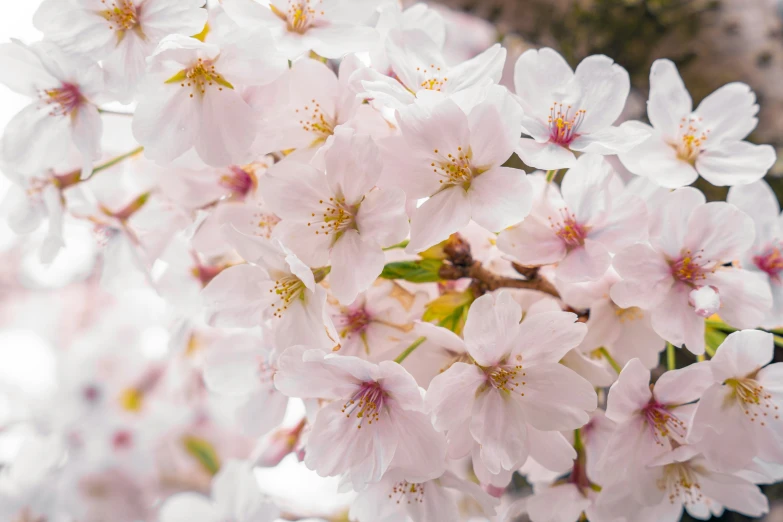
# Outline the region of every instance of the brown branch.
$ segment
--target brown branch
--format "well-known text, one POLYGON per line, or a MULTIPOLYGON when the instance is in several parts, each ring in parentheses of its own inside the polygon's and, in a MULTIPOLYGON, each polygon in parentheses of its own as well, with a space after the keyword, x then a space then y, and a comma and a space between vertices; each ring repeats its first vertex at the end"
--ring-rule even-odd
POLYGON ((461 266, 449 264, 444 264, 438 273, 443 279, 450 280, 454 280, 464 278, 472 278, 480 293, 492 291, 502 288, 529 289, 546 293, 558 298, 560 298, 559 293, 555 287, 545 279, 538 277, 529 280, 525 280, 502 276, 497 275, 483 267, 479 261, 475 261, 469 266, 461 266))

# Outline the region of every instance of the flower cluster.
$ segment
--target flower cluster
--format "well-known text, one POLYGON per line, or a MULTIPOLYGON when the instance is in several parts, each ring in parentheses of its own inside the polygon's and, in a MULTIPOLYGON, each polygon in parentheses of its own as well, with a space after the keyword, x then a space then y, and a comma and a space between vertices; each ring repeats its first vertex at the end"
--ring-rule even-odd
POLYGON ((678 521, 685 511, 702 520, 728 509, 756 518, 770 510, 759 485, 783 480, 783 364, 771 362, 783 316, 783 227, 776 197, 762 178, 777 159, 772 147, 744 141, 757 124, 756 96, 745 83, 728 83, 695 107, 674 63, 661 59, 652 64, 646 123, 621 120, 631 88, 628 72, 607 56, 588 56, 574 69, 553 49, 528 50, 512 61, 499 43, 482 50, 449 47, 446 34, 457 25, 453 14, 418 4, 405 10, 392 0, 65 0, 44 0, 33 19, 45 39, 29 45, 16 41, 0 45, 0 82, 31 100, 9 123, 0 142, 0 166, 12 184, 2 208, 11 229, 30 238, 43 263, 56 262, 69 247, 68 225, 84 223, 95 233, 100 291, 109 312, 82 332, 75 348, 58 350, 60 392, 30 408, 32 432, 0 475, 0 519, 19 521, 261 522, 315 517, 363 522, 450 522, 475 518, 511 522, 524 512, 534 522, 678 521), (261 485, 257 477, 289 459, 348 494, 342 506, 312 512, 261 485), (691 185, 698 179, 729 188, 727 201, 709 201, 691 185), (150 358, 144 333, 153 327, 169 344, 150 358), (524 476, 533 489, 522 493, 515 477, 524 476))

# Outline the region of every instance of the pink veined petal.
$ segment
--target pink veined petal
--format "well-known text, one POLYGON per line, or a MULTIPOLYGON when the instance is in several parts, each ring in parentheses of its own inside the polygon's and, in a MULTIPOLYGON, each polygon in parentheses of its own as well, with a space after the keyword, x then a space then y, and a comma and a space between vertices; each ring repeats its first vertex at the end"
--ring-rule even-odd
POLYGON ((766 227, 773 227, 777 224, 780 213, 780 206, 774 193, 768 183, 763 179, 749 184, 730 187, 726 202, 734 205, 752 218, 757 228, 756 233, 757 238, 763 237, 766 227))
POLYGON ((470 142, 470 130, 468 118, 459 106, 449 98, 431 105, 413 105, 399 112, 398 122, 410 148, 431 155, 436 150, 446 153, 456 154, 459 147, 467 147, 470 142))
POLYGON ((326 352, 304 346, 292 346, 284 351, 277 360, 277 371, 275 375, 275 387, 282 393, 288 396, 306 399, 315 398, 338 400, 342 398, 352 396, 358 389, 363 379, 354 375, 360 372, 362 366, 371 365, 365 361, 360 362, 354 357, 339 362, 346 365, 359 366, 352 371, 332 364, 324 364, 326 352))
POLYGON ((552 363, 536 365, 525 368, 523 358, 524 384, 518 387, 519 393, 515 393, 513 399, 518 401, 523 407, 527 422, 535 428, 546 431, 564 431, 583 426, 589 419, 588 411, 594 410, 597 405, 597 397, 591 384, 572 370, 560 364, 552 363))
POLYGON ((689 303, 690 287, 678 283, 671 289, 663 300, 654 309, 652 313, 652 324, 656 333, 674 345, 679 346, 685 345, 690 352, 698 355, 704 353, 704 322, 702 317, 697 315, 689 303))
POLYGON ((244 433, 252 436, 259 437, 278 427, 283 421, 289 401, 289 398, 273 389, 260 389, 248 396, 238 408, 235 415, 238 423, 244 433))
POLYGON ((427 409, 432 413, 434 427, 440 431, 455 429, 470 416, 477 391, 486 378, 482 371, 475 365, 457 362, 444 372, 439 374, 432 380, 428 388, 426 398, 427 409))
POLYGON ((682 118, 690 116, 692 109, 692 100, 682 80, 674 63, 667 59, 658 59, 653 63, 650 73, 650 95, 647 107, 648 118, 657 131, 669 136, 676 136, 680 131, 679 126, 682 122, 682 118))
POLYGON ((717 501, 728 509, 738 512, 751 517, 759 517, 769 512, 769 503, 767 498, 757 486, 738 477, 731 475, 705 472, 699 474, 699 484, 704 495, 717 501))
POLYGON ((49 73, 42 65, 36 54, 23 45, 15 43, 5 43, 0 46, 0 82, 17 93, 32 97, 37 95, 40 89, 56 87, 60 82, 49 73))
POLYGON ((195 149, 203 161, 211 166, 224 166, 232 164, 240 164, 246 161, 257 131, 256 120, 253 109, 245 102, 239 94, 232 89, 225 89, 221 91, 210 90, 204 96, 198 109, 200 121, 199 131, 196 136, 195 149))
POLYGON ((772 305, 772 296, 767 278, 760 273, 736 268, 720 269, 707 277, 707 282, 717 287, 721 300, 721 307, 718 313, 727 323, 737 328, 755 328, 761 323, 772 305))
POLYGON ((23 109, 12 118, 5 127, 0 143, 0 149, 4 162, 18 172, 26 174, 39 172, 52 163, 57 163, 63 160, 68 152, 70 133, 70 119, 66 116, 51 115, 46 107, 40 109, 37 103, 32 103, 23 109))
POLYGON ((637 196, 629 195, 621 199, 616 200, 609 215, 601 222, 595 225, 589 234, 590 238, 603 244, 611 252, 615 253, 635 243, 646 241, 648 237, 648 215, 646 203, 637 196))
POLYGON ((519 132, 511 133, 506 129, 514 124, 518 125, 519 117, 512 120, 508 114, 501 114, 500 110, 520 113, 519 105, 512 101, 508 95, 503 98, 510 101, 504 106, 497 106, 489 100, 484 101, 470 111, 468 118, 470 129, 470 144, 472 155, 471 162, 482 169, 487 169, 500 166, 511 156, 519 138, 519 132))
POLYGON ((220 470, 213 480, 212 489, 212 495, 216 505, 225 513, 230 514, 237 520, 243 521, 250 520, 261 522, 272 522, 276 517, 276 508, 262 493, 254 474, 252 464, 246 461, 230 460, 222 465, 220 470))
POLYGON ((589 153, 593 153, 605 155, 613 155, 627 152, 639 145, 649 138, 652 132, 637 122, 629 121, 617 126, 610 126, 575 138, 569 145, 569 149, 589 153))
POLYGON ((332 192, 336 195, 343 197, 348 205, 358 204, 366 193, 370 191, 377 183, 382 167, 378 149, 371 137, 367 135, 355 134, 353 130, 348 128, 339 127, 335 129, 334 140, 329 150, 325 153, 326 177, 332 192))
POLYGON ((374 239, 380 246, 385 247, 391 246, 399 243, 407 237, 409 230, 408 216, 405 211, 406 198, 404 192, 398 188, 390 187, 371 191, 367 194, 362 202, 356 217, 356 225, 362 237, 374 239))
POLYGON ((534 459, 540 464, 551 471, 564 473, 572 469, 574 460, 577 456, 576 452, 572 446, 564 436, 558 432, 545 432, 528 425, 527 431, 530 447, 530 458, 534 459))
POLYGON ((721 87, 705 98, 694 111, 696 115, 702 119, 700 123, 705 128, 711 129, 708 143, 719 143, 723 141, 742 140, 756 127, 757 121, 756 116, 759 110, 759 106, 756 102, 756 96, 749 86, 743 83, 733 82, 721 87))
POLYGON ((468 191, 471 208, 471 217, 478 224, 490 231, 500 231, 523 220, 530 213, 533 198, 532 189, 524 171, 505 167, 496 167, 480 175, 473 180, 468 191))
POLYGON ((479 84, 487 79, 491 79, 494 84, 499 82, 503 71, 503 67, 506 59, 506 50, 499 44, 495 44, 478 55, 451 68, 448 72, 449 79, 447 85, 448 92, 457 92, 479 84))
POLYGON ((471 208, 468 194, 462 187, 452 186, 441 191, 426 201, 415 211, 411 220, 411 239, 406 251, 414 253, 422 251, 448 238, 451 234, 460 230, 469 223, 471 215, 471 208))
POLYGON ((638 359, 632 359, 624 367, 615 383, 611 386, 607 400, 606 417, 615 422, 621 423, 640 413, 641 409, 647 405, 652 397, 650 389, 650 371, 645 368, 638 359))
POLYGON ((132 128, 134 136, 145 148, 145 156, 155 160, 170 161, 180 156, 193 146, 196 137, 201 131, 201 119, 194 114, 194 103, 179 85, 167 85, 162 88, 158 85, 149 85, 141 90, 140 101, 134 113, 132 128))
POLYGON ((574 77, 573 71, 564 58, 551 48, 543 48, 538 50, 532 49, 525 52, 517 59, 514 70, 514 76, 515 92, 526 105, 524 109, 538 120, 546 122, 552 103, 556 101, 555 93, 563 89, 574 77))
POLYGON ((727 141, 714 148, 710 148, 699 154, 695 164, 696 169, 702 177, 714 185, 719 186, 728 186, 748 184, 761 179, 775 163, 777 158, 774 148, 769 145, 757 145, 743 141, 727 141))
POLYGON ((424 400, 417 383, 414 378, 404 367, 397 363, 392 361, 381 361, 378 366, 379 370, 379 376, 377 380, 387 394, 401 410, 416 411, 423 412, 425 408, 424 400))
POLYGON ((630 79, 626 70, 607 56, 599 55, 592 55, 582 60, 575 70, 574 81, 579 85, 580 99, 575 105, 587 111, 580 127, 580 132, 587 134, 604 128, 613 124, 623 110, 630 88, 630 79))
POLYGON ((511 296, 509 292, 504 291, 496 295, 486 294, 475 300, 470 307, 463 334, 468 351, 478 364, 485 366, 494 366, 507 356, 513 345, 514 338, 519 330, 519 323, 522 318, 522 311, 520 306, 511 296))
POLYGON ((510 255, 523 265, 538 266, 557 262, 562 260, 567 252, 566 246, 562 239, 556 235, 546 217, 535 212, 527 216, 522 223, 499 234, 497 244, 501 251, 510 255))
POLYGON ((586 239, 584 246, 573 249, 566 256, 558 265, 556 272, 556 277, 565 282, 572 282, 572 283, 597 280, 603 276, 611 265, 612 260, 611 256, 605 246, 601 243, 590 239, 586 239))
POLYGON ((739 258, 753 243, 755 236, 755 230, 752 219, 746 214, 733 205, 723 202, 711 202, 694 209, 689 220, 682 247, 700 255, 704 261, 724 262, 739 258))
POLYGON ((264 313, 270 305, 269 291, 273 285, 263 270, 255 266, 246 264, 231 267, 221 272, 204 288, 201 295, 206 310, 207 320, 210 324, 239 327, 252 327, 257 326, 261 323, 264 313))
POLYGON ((553 522, 571 522, 579 519, 583 512, 590 504, 590 500, 581 493, 575 484, 566 483, 559 485, 555 485, 536 490, 533 496, 528 497, 527 510, 531 520, 553 522))
POLYGON ((89 176, 92 172, 93 162, 100 157, 101 144, 100 143, 103 127, 101 118, 97 108, 92 105, 84 105, 71 117, 72 131, 72 139, 76 147, 82 155, 83 166, 82 177, 89 176))
POLYGON ((444 434, 435 431, 429 417, 423 413, 412 411, 399 412, 395 417, 395 427, 397 431, 398 446, 390 465, 391 469, 400 470, 409 482, 422 482, 434 479, 442 475, 446 467, 446 439, 444 434))
POLYGON ((205 363, 203 375, 205 384, 212 390, 228 395, 246 395, 260 384, 260 377, 258 373, 258 367, 262 360, 261 354, 257 350, 247 346, 236 347, 233 343, 219 349, 209 351, 205 357, 205 363))
POLYGON ((349 53, 368 50, 378 41, 378 33, 374 28, 349 24, 335 23, 327 26, 310 28, 307 33, 314 40, 312 50, 321 56, 328 58, 340 58, 349 53))
POLYGON ((731 378, 742 378, 760 369, 772 360, 774 347, 772 334, 757 330, 747 330, 731 333, 718 348, 715 355, 709 362, 716 382, 721 382, 731 378))
POLYGON ((580 224, 586 224, 608 210, 609 204, 609 194, 608 190, 613 172, 612 167, 601 156, 594 154, 584 154, 577 160, 575 165, 566 173, 561 184, 561 191, 563 199, 568 209, 580 224))
POLYGON ((180 493, 171 497, 164 502, 160 509, 159 517, 161 522, 191 522, 196 518, 201 522, 221 522, 226 514, 211 502, 207 497, 194 493, 180 493))
POLYGON ((479 396, 474 404, 470 430, 474 438, 481 446, 480 453, 481 459, 490 473, 497 474, 504 470, 511 470, 521 465, 527 459, 529 448, 527 433, 526 414, 519 402, 507 395, 491 389, 479 396))
POLYGON ((515 149, 515 151, 526 165, 545 170, 553 170, 573 167, 577 159, 572 152, 566 148, 554 143, 546 142, 542 143, 530 138, 521 138, 515 149))
POLYGON ((698 400, 703 394, 714 382, 711 366, 705 361, 679 369, 665 372, 656 382, 653 392, 658 403, 669 405, 682 405, 698 400))
POLYGON ((343 304, 349 304, 353 302, 358 294, 371 286, 383 269, 385 261, 385 256, 380 246, 373 239, 366 240, 355 230, 347 230, 335 243, 331 253, 331 270, 329 278, 333 295, 343 304))
POLYGON ((516 333, 518 337, 509 343, 513 348, 511 359, 521 355, 523 366, 528 365, 556 363, 564 357, 566 353, 580 344, 586 335, 587 327, 582 323, 576 323, 577 315, 569 312, 553 311, 533 314, 526 316, 516 333))
MULTIPOLYGON (((687 162, 677 157, 676 149, 667 142, 665 136, 656 131, 642 143, 626 152, 621 152, 618 156, 623 165, 634 174, 646 177, 662 187, 673 188, 683 187, 692 183, 698 178, 698 171, 687 162)), ((651 128, 645 124, 635 122, 634 126, 640 128, 651 128)))
POLYGON ((650 243, 665 254, 671 259, 678 259, 682 253, 691 218, 696 209, 705 204, 705 197, 703 193, 691 187, 684 187, 667 193, 656 206, 650 208, 650 243))

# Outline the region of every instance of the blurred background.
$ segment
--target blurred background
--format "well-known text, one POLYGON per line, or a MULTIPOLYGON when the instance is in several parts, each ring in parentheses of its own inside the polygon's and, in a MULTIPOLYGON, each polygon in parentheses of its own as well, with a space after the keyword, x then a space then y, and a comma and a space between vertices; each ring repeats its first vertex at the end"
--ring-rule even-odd
MULTIPOLYGON (((654 60, 665 56, 676 63, 696 103, 721 85, 734 81, 746 82, 755 90, 761 108, 758 127, 749 138, 752 142, 772 144, 778 151, 778 161, 767 178, 773 188, 783 199, 783 88, 783 0, 439 0, 449 25, 448 47, 455 61, 464 60, 499 40, 509 51, 504 83, 510 86, 515 58, 530 47, 550 46, 560 51, 573 66, 590 54, 607 54, 629 71, 633 88, 623 118, 645 120, 649 67, 654 60)), ((15 427, 55 394, 64 377, 56 355, 81 343, 80 332, 98 324, 108 325, 102 343, 124 349, 129 338, 119 326, 147 325, 132 341, 147 360, 162 359, 173 342, 163 319, 162 302, 145 286, 120 294, 109 294, 100 289, 100 248, 91 225, 73 220, 66 224, 66 247, 53 264, 42 266, 36 254, 42 234, 19 239, 5 225, 0 204, 0 435, 0 463, 7 462, 16 452, 23 433, 15 427), (116 311, 110 318, 105 315, 108 307, 116 311)), ((299 491, 299 503, 305 496, 316 508, 342 501, 332 493, 336 484, 317 479, 294 460, 288 460, 284 473, 266 477, 269 489, 281 492, 299 491)), ((40 0, 5 1, 0 18, 0 42, 15 38, 29 43, 41 37, 31 23, 40 0)), ((28 101, 0 85, 0 130, 28 101)), ((766 521, 783 521, 783 491, 778 485, 765 488, 773 507, 766 521)), ((710 199, 723 199, 726 189, 712 187, 700 178, 697 183, 710 199)), ((738 521, 751 519, 727 512, 720 520, 738 521)), ((0 203, 10 184, 0 176, 0 203)), ((291 418, 301 416, 301 405, 295 405, 291 418)))

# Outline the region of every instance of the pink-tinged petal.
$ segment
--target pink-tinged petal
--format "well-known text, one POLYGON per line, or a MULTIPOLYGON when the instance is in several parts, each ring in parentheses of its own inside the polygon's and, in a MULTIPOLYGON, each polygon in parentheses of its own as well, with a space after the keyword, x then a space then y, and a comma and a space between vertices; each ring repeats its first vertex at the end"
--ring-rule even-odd
POLYGON ((17 93, 32 97, 37 96, 39 90, 51 88, 57 86, 60 82, 49 73, 42 65, 36 54, 25 46, 17 43, 5 43, 0 46, 0 82, 17 93))
POLYGON ((534 459, 540 464, 551 471, 563 473, 571 470, 577 455, 575 450, 565 437, 560 432, 542 431, 528 425, 528 436, 530 447, 530 458, 534 459))
POLYGON ((323 233, 315 234, 314 227, 301 222, 293 222, 289 220, 284 220, 276 225, 274 237, 278 238, 306 265, 314 267, 325 266, 329 264, 329 250, 332 245, 332 240, 331 236, 323 233))
POLYGON ((749 216, 734 206, 724 202, 712 202, 695 208, 690 217, 684 239, 683 247, 691 251, 694 255, 698 253, 703 261, 724 262, 739 258, 753 243, 755 236, 753 221, 749 216))
POLYGON ((594 389, 589 382, 571 370, 560 364, 543 364, 524 368, 525 375, 518 380, 524 379, 524 384, 517 388, 519 395, 513 397, 523 406, 528 423, 538 429, 546 431, 564 431, 581 427, 589 421, 588 411, 594 410, 597 406, 597 397, 594 389))
POLYGON ((759 372, 756 378, 757 381, 770 391, 776 393, 783 393, 783 363, 774 363, 763 368, 759 372))
POLYGON ((413 253, 420 252, 448 238, 451 234, 460 230, 469 223, 471 215, 471 207, 468 193, 461 187, 455 186, 443 190, 426 201, 415 211, 411 220, 411 239, 406 251, 413 253))
POLYGON ((647 106, 648 118, 657 131, 669 136, 674 136, 678 135, 683 118, 689 117, 692 111, 692 100, 682 80, 674 63, 667 59, 658 59, 653 63, 650 73, 650 94, 647 106))
POLYGON ((246 461, 230 460, 222 465, 220 470, 213 480, 212 489, 212 496, 215 503, 224 513, 229 514, 237 521, 271 522, 277 518, 277 509, 261 492, 251 463, 246 461))
POLYGON ((749 184, 730 187, 727 197, 727 203, 734 205, 752 218, 756 226, 756 238, 766 237, 765 230, 775 227, 779 218, 780 210, 780 205, 773 191, 765 180, 760 180, 749 184))
POLYGON ((527 507, 527 512, 531 520, 538 522, 572 522, 578 520, 590 503, 590 499, 583 495, 574 483, 566 483, 561 485, 557 485, 536 490, 534 494, 528 498, 527 507))
POLYGON ((67 155, 69 149, 70 125, 70 119, 66 116, 51 115, 47 107, 40 107, 36 102, 24 108, 9 121, 4 130, 0 143, 0 150, 4 162, 18 172, 25 174, 40 172, 51 165, 62 161, 67 155))
POLYGON ((654 392, 657 403, 669 405, 682 405, 698 400, 703 394, 714 382, 711 367, 707 362, 701 362, 679 369, 665 372, 655 383, 654 392))
MULTIPOLYGON (((665 136, 658 132, 654 132, 650 137, 639 145, 626 152, 622 152, 618 156, 623 165, 634 174, 646 177, 662 187, 669 188, 677 188, 692 184, 698 177, 698 171, 687 162, 678 158, 676 149, 667 142, 665 136)), ((647 125, 635 122, 635 127, 651 129, 647 125)))
POLYGON ((351 128, 338 127, 335 131, 334 139, 329 150, 325 153, 326 177, 332 193, 345 199, 347 204, 352 205, 360 203, 365 194, 371 190, 377 183, 382 167, 378 149, 371 136, 355 134, 351 128))
POLYGON ((663 300, 657 304, 652 313, 652 325, 656 333, 674 345, 680 347, 684 344, 691 353, 698 355, 704 353, 704 331, 705 327, 703 318, 697 314, 689 302, 690 287, 678 284, 671 289, 663 300))
MULTIPOLYGON (((426 154, 437 154, 435 150, 455 154, 459 147, 467 147, 470 142, 470 131, 468 118, 459 106, 449 98, 431 105, 413 105, 399 112, 398 122, 403 135, 409 144, 409 148, 415 149, 426 154)), ((425 166, 429 167, 429 161, 425 166)))
POLYGON ((710 129, 708 144, 734 140, 742 140, 757 126, 756 116, 759 110, 759 106, 756 102, 756 96, 749 86, 743 83, 733 82, 723 86, 704 98, 694 112, 700 119, 700 127, 710 129))
POLYGON ((644 142, 651 136, 651 131, 644 126, 632 121, 628 121, 618 126, 610 126, 575 138, 568 146, 571 150, 604 155, 613 155, 627 152, 644 142))
MULTIPOLYGON (((277 371, 275 375, 275 387, 282 393, 288 396, 302 398, 319 398, 337 400, 354 395, 362 380, 354 376, 357 371, 351 372, 344 368, 323 363, 327 352, 302 346, 292 346, 284 351, 277 360, 277 371)), ((354 357, 342 362, 347 365, 357 364, 354 357)))
POLYGON ((353 302, 358 294, 371 286, 383 269, 385 261, 385 256, 380 246, 371 239, 368 241, 363 239, 356 230, 347 230, 337 241, 332 249, 331 256, 331 263, 332 267, 329 277, 332 293, 342 304, 349 304, 353 302))
POLYGON ((330 318, 325 314, 325 310, 327 293, 325 288, 319 285, 313 291, 304 291, 300 296, 289 303, 288 308, 279 313, 277 320, 279 321, 275 333, 275 341, 279 347, 303 344, 324 349, 333 349, 338 343, 338 335, 330 318))
POLYGON ((327 58, 340 58, 349 53, 370 50, 378 40, 378 32, 373 28, 349 24, 335 23, 327 26, 310 28, 307 34, 314 39, 312 49, 316 53, 327 58))
POLYGON ((490 231, 500 231, 523 220, 530 212, 532 205, 533 193, 524 171, 505 167, 496 167, 480 175, 474 179, 468 191, 471 208, 471 217, 478 224, 490 231))
POLYGON ((613 172, 611 165, 600 156, 595 154, 584 154, 577 160, 575 165, 564 176, 561 186, 562 197, 568 209, 580 224, 586 224, 608 210, 608 188, 613 172))
POLYGON ((473 471, 480 484, 487 486, 493 486, 497 488, 505 489, 511 481, 514 470, 505 470, 501 468, 498 473, 492 473, 482 459, 481 452, 481 446, 474 442, 471 453, 471 462, 473 471))
POLYGON ((138 12, 139 21, 145 35, 152 38, 161 39, 167 35, 176 33, 187 35, 194 35, 201 31, 207 22, 208 15, 203 8, 202 0, 185 0, 176 2, 151 2, 138 12))
POLYGON ((463 340, 453 332, 445 328, 436 326, 430 323, 416 321, 414 329, 417 335, 427 337, 427 339, 437 345, 448 349, 456 353, 463 353, 467 351, 463 340))
POLYGON ((577 315, 569 312, 553 311, 529 314, 522 322, 517 332, 517 337, 510 343, 513 348, 511 356, 512 360, 521 355, 523 366, 530 365, 555 363, 564 357, 566 353, 580 344, 586 335, 587 327, 582 323, 576 322, 577 315))
POLYGON ((266 434, 280 425, 283 421, 289 401, 289 398, 273 389, 261 389, 247 396, 246 400, 238 407, 235 414, 237 423, 244 433, 255 437, 259 437, 266 434))
POLYGON ((772 360, 774 348, 773 337, 770 333, 757 330, 746 330, 731 333, 719 347, 715 355, 710 361, 711 368, 716 382, 722 382, 731 378, 741 378, 753 373, 767 364, 772 360))
POLYGON ((378 143, 383 160, 383 171, 378 184, 381 188, 393 187, 403 189, 409 198, 415 199, 432 196, 442 188, 441 177, 432 171, 430 153, 431 149, 417 150, 412 148, 405 136, 397 135, 381 139, 378 143))
POLYGON ((263 361, 258 349, 251 345, 259 341, 255 339, 248 339, 236 338, 217 349, 211 350, 206 354, 203 375, 205 383, 209 389, 218 393, 229 395, 245 395, 259 386, 260 382, 259 368, 263 361))
POLYGON ((727 186, 748 184, 757 181, 763 177, 775 163, 777 159, 775 149, 769 145, 757 145, 743 141, 731 141, 722 143, 716 148, 711 148, 699 154, 695 166, 700 175, 712 184, 718 186, 727 186))
POLYGON ((532 49, 525 52, 517 59, 514 70, 515 93, 525 102, 525 110, 537 119, 546 122, 557 92, 562 90, 574 77, 573 71, 564 58, 551 48, 543 48, 538 50, 532 49))
POLYGON ((522 311, 520 306, 513 298, 509 292, 503 291, 496 295, 492 294, 485 294, 474 301, 470 307, 463 334, 468 351, 478 364, 484 366, 494 366, 508 356, 509 352, 514 345, 514 338, 519 330, 519 323, 522 318, 522 311))
POLYGON ((432 413, 434 427, 440 431, 454 429, 470 417, 478 388, 486 381, 486 376, 476 365, 457 362, 453 364, 449 369, 435 377, 431 382, 427 391, 426 398, 427 409, 432 413))
POLYGON ((212 503, 207 497, 194 493, 179 493, 167 499, 160 508, 159 516, 160 522, 190 522, 197 520, 200 522, 221 522, 227 514, 212 503))
POLYGON ((525 138, 521 138, 515 149, 515 151, 526 165, 543 170, 553 170, 573 167, 576 162, 576 158, 572 152, 566 148, 554 143, 546 142, 542 143, 533 139, 525 138))
POLYGON ((484 169, 500 166, 511 156, 519 138, 519 121, 521 117, 521 110, 518 104, 504 93, 503 98, 507 103, 497 105, 488 100, 481 103, 470 111, 468 118, 470 129, 470 144, 472 155, 471 161, 475 166, 484 169), (517 127, 516 132, 507 131, 509 127, 517 127))
POLYGON ((260 324, 266 311, 271 307, 270 289, 274 285, 268 278, 264 270, 252 265, 245 264, 228 268, 216 276, 204 289, 201 294, 206 313, 207 321, 211 324, 226 327, 254 327, 260 324))
POLYGON ((772 297, 768 280, 763 274, 735 268, 736 269, 721 269, 707 277, 708 284, 717 287, 721 300, 721 307, 718 313, 725 322, 738 329, 755 328, 759 326, 772 306, 772 297))
POLYGON ((632 359, 624 367, 615 383, 611 386, 607 400, 606 415, 612 422, 623 423, 635 416, 640 415, 641 410, 649 403, 652 396, 650 389, 650 371, 644 367, 638 359, 632 359))
POLYGON ((71 116, 72 136, 73 143, 82 155, 83 166, 82 177, 89 176, 92 172, 93 162, 100 157, 101 145, 101 139, 103 127, 101 118, 97 108, 92 105, 84 105, 77 110, 76 113, 71 116))
POLYGON ((202 96, 200 108, 195 105, 199 102, 193 98, 191 108, 199 113, 200 123, 199 131, 195 138, 195 149, 201 159, 209 165, 217 167, 245 163, 249 158, 249 152, 257 131, 257 119, 252 108, 245 102, 239 94, 232 89, 225 89, 218 91, 212 89, 202 96))
POLYGON ((693 426, 689 436, 690 442, 699 442, 699 446, 713 468, 732 471, 745 468, 758 453, 758 447, 755 443, 751 427, 743 410, 736 401, 732 399, 728 387, 717 384, 706 391, 700 399, 693 420, 693 426), (725 450, 731 447, 731 451, 725 450))
POLYGON ((399 413, 395 417, 395 427, 397 431, 398 446, 390 467, 403 473, 406 479, 411 482, 422 482, 434 479, 442 475, 446 467, 446 439, 444 435, 435 431, 428 416, 420 412, 408 411, 399 413))
POLYGON ((519 225, 501 232, 498 237, 497 246, 503 252, 513 256, 521 265, 537 266, 555 263, 562 260, 567 252, 566 245, 562 239, 556 235, 547 217, 534 212, 519 225))
POLYGON ((588 281, 595 281, 601 278, 606 272, 612 263, 612 259, 606 247, 602 243, 586 238, 584 246, 573 249, 566 256, 558 265, 556 271, 556 277, 561 281, 573 283, 588 281))
POLYGON ((395 403, 398 407, 404 410, 423 412, 425 409, 424 401, 419 387, 414 378, 404 367, 397 363, 392 361, 381 361, 378 366, 379 370, 379 376, 377 380, 387 394, 395 403))
POLYGON ((222 0, 221 6, 228 16, 236 23, 244 27, 256 28, 258 26, 269 26, 279 20, 272 12, 269 8, 254 0, 222 0))
POLYGON ((738 477, 731 475, 705 472, 699 475, 698 479, 701 491, 706 497, 714 499, 728 509, 752 517, 760 517, 769 512, 769 503, 767 498, 757 486, 738 477))
POLYGON ((308 164, 291 161, 285 161, 271 167, 264 176, 259 179, 259 190, 263 195, 265 201, 271 210, 282 219, 290 219, 300 221, 305 221, 311 219, 312 213, 323 214, 324 208, 319 202, 332 195, 326 177, 323 173, 308 164))
POLYGON ((453 67, 448 72, 449 81, 446 85, 448 92, 457 92, 474 86, 489 79, 494 83, 498 83, 501 77, 506 57, 506 50, 499 44, 495 44, 476 56, 453 67))
POLYGON ((188 96, 179 85, 168 85, 160 86, 151 82, 140 91, 138 104, 133 117, 132 128, 134 136, 145 148, 145 156, 153 160, 170 161, 178 157, 191 148, 198 134, 202 132, 201 125, 202 119, 196 114, 198 102, 188 96))
POLYGON ((658 205, 650 207, 650 243, 665 254, 671 259, 678 259, 681 255, 692 216, 696 209, 705 204, 705 195, 700 191, 691 187, 685 187, 670 192, 661 199, 658 205))
POLYGON ((398 446, 396 429, 387 412, 380 412, 380 418, 374 421, 371 426, 366 424, 361 429, 355 416, 348 416, 343 412, 344 406, 341 401, 336 401, 322 408, 317 414, 306 446, 305 461, 306 466, 324 477, 347 473, 355 488, 361 488, 366 484, 378 481, 389 468, 398 446))
POLYGON ((588 381, 594 386, 599 387, 608 387, 615 381, 615 372, 611 370, 600 360, 591 358, 585 355, 578 349, 572 349, 561 359, 561 364, 572 370, 588 381))
MULTIPOLYGON (((666 447, 657 443, 648 424, 642 416, 638 415, 627 418, 626 422, 619 424, 611 435, 598 467, 600 471, 598 475, 606 478, 612 482, 620 483, 631 478, 636 479, 645 471, 645 466, 658 455, 667 451, 666 447)), ((642 493, 640 483, 640 487, 635 493, 642 493)))
POLYGON ((470 430, 474 438, 480 445, 480 457, 490 473, 497 474, 502 470, 511 470, 520 466, 528 457, 529 445, 527 435, 526 413, 518 401, 508 395, 493 390, 489 390, 477 398, 474 404, 470 430))
POLYGON ((373 238, 381 247, 388 247, 399 243, 407 237, 409 230, 408 216, 405 211, 405 194, 401 189, 389 187, 384 189, 370 191, 362 202, 356 217, 356 225, 362 237, 373 238))
MULTIPOLYGON (((475 500, 480 506, 485 515, 489 516, 493 516, 500 501, 486 493, 479 485, 471 481, 465 480, 459 478, 449 471, 446 471, 438 481, 443 486, 447 488, 459 491, 475 500)), ((436 521, 436 517, 428 520, 436 521)))
POLYGON ((580 87, 580 99, 574 105, 586 111, 583 122, 580 126, 580 132, 589 133, 602 129, 614 123, 620 115, 625 106, 630 88, 630 79, 626 70, 607 56, 599 55, 592 55, 584 59, 576 68, 574 80, 580 87))

